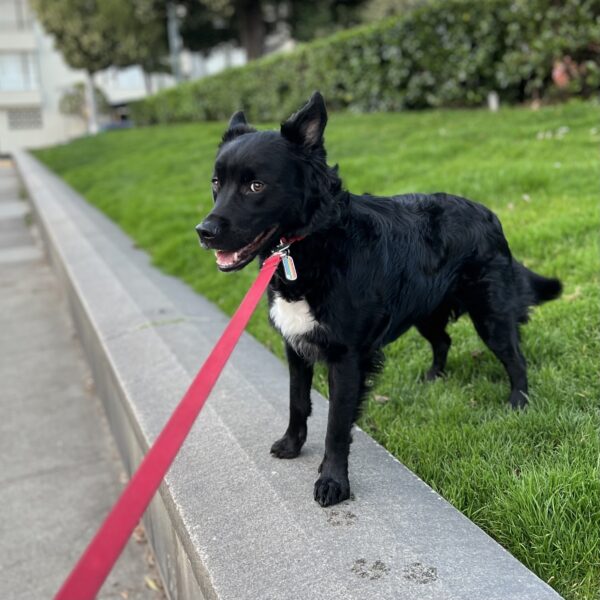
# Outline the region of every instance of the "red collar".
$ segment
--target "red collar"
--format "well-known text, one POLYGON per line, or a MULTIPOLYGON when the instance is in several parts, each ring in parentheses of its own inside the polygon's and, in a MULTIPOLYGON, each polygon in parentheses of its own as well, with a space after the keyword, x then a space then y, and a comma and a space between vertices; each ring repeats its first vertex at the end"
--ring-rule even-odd
POLYGON ((289 238, 285 237, 281 237, 279 245, 272 251, 272 254, 279 253, 286 253, 290 246, 294 243, 303 240, 307 236, 294 236, 289 238))
POLYGON ((303 240, 307 236, 294 236, 289 238, 285 237, 281 237, 280 240, 280 245, 284 245, 288 246, 295 242, 303 240))

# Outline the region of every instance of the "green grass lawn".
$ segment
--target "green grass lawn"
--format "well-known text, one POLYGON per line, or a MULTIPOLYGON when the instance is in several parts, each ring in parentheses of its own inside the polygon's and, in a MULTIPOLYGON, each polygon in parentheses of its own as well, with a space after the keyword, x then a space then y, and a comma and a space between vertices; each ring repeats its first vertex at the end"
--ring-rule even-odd
MULTIPOLYGON (((497 211, 515 256, 541 274, 560 277, 566 286, 563 298, 538 308, 522 334, 530 375, 530 407, 523 413, 513 413, 506 404, 509 388, 503 368, 480 341, 467 317, 449 327, 454 343, 449 358, 447 379, 430 384, 420 383, 431 358, 428 343, 412 331, 387 348, 387 365, 367 403, 360 425, 417 474, 568 599, 600 599, 600 341, 598 232, 600 115, 598 104, 574 102, 537 111, 524 108, 505 109, 496 114, 485 111, 436 111, 398 114, 332 115, 326 136, 331 162, 339 162, 346 187, 355 192, 389 193, 446 191, 479 201, 497 211)), ((200 250, 193 227, 211 207, 210 182, 212 162, 224 124, 204 123, 114 132, 38 152, 38 156, 128 232, 162 269, 181 278, 231 314, 258 270, 254 265, 239 274, 225 275, 217 271, 212 254, 200 250)), ((265 305, 251 321, 249 331, 279 356, 283 355, 282 342, 267 324, 265 305)), ((326 380, 321 369, 315 382, 319 390, 326 393, 326 380)), ((273 440, 264 440, 266 453, 273 440)))

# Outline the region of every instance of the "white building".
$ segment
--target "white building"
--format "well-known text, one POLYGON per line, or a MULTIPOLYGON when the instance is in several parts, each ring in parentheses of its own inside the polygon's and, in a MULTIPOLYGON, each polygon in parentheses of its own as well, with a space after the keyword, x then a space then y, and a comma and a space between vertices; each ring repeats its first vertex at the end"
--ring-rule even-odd
MULTIPOLYGON (((44 32, 26 0, 0 0, 0 155, 9 153, 18 148, 35 148, 63 142, 86 133, 88 128, 84 118, 62 114, 59 108, 60 98, 77 83, 84 83, 86 79, 84 71, 71 69, 54 47, 52 38, 44 32)), ((146 78, 140 66, 133 66, 125 69, 111 68, 95 75, 95 83, 103 92, 112 106, 122 105, 175 84, 173 77, 168 74, 154 74, 146 78)), ((184 51, 181 56, 182 74, 187 79, 196 79, 219 71, 229 66, 245 64, 245 53, 238 48, 225 46, 206 57, 184 51)))
POLYGON ((25 0, 0 0, 0 154, 8 153, 18 147, 38 147, 66 140, 85 132, 85 124, 82 119, 63 115, 58 111, 58 103, 63 92, 75 83, 83 80, 82 74, 67 67, 59 54, 52 49, 51 39, 45 35, 36 22, 25 0))
MULTIPOLYGON (((36 148, 64 142, 87 133, 87 124, 85 118, 62 114, 58 107, 62 96, 77 84, 85 84, 86 78, 84 71, 71 69, 55 48, 51 37, 45 33, 26 0, 0 0, 0 155, 9 153, 18 148, 36 148)), ((173 77, 168 74, 145 75, 139 66, 122 69, 110 68, 95 75, 95 85, 103 91, 112 107, 123 105, 175 84, 173 77)), ((243 65, 246 61, 245 51, 229 44, 223 44, 206 56, 186 51, 180 53, 181 75, 188 81, 216 73, 228 67, 243 65)), ((294 46, 285 30, 274 35, 267 42, 268 51, 286 50, 294 46)))

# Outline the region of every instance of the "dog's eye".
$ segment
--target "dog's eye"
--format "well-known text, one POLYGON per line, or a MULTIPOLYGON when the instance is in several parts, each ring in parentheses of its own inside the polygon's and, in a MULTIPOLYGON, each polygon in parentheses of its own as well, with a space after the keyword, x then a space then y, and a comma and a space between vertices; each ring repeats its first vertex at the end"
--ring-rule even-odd
POLYGON ((213 190, 216 191, 218 190, 219 186, 219 181, 217 177, 213 177, 211 181, 213 190))
POLYGON ((252 181, 250 185, 250 189, 253 193, 257 193, 263 190, 265 184, 259 181, 252 181))

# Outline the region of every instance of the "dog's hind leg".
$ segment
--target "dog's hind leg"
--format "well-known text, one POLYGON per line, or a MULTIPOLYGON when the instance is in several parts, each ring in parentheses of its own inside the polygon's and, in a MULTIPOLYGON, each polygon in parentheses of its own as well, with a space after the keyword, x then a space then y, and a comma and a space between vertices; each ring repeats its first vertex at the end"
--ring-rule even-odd
POLYGON ((510 380, 511 390, 509 400, 513 409, 523 408, 528 403, 528 384, 525 358, 520 349, 518 325, 514 317, 510 314, 492 313, 485 314, 481 311, 469 311, 474 325, 480 337, 502 363, 506 370, 510 380))
POLYGON ((290 378, 289 401, 290 414, 288 427, 283 437, 276 441, 271 448, 271 453, 278 458, 294 458, 298 456, 307 436, 307 420, 311 412, 311 401, 310 396, 313 374, 313 366, 300 357, 290 345, 286 342, 286 352, 288 361, 290 378))
POLYGON ((427 372, 424 379, 431 381, 443 375, 445 368, 448 354, 451 344, 451 339, 445 330, 449 318, 450 310, 445 306, 441 306, 426 318, 418 322, 416 326, 420 334, 431 344, 433 355, 433 360, 431 368, 427 372))

